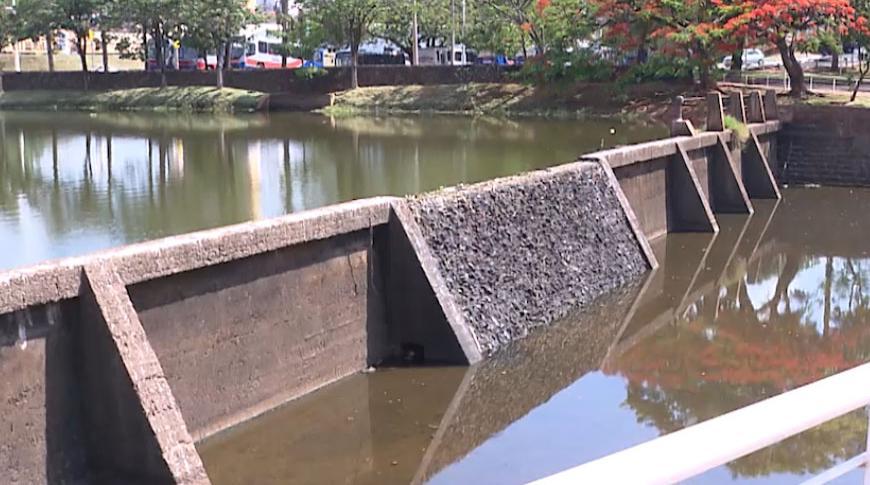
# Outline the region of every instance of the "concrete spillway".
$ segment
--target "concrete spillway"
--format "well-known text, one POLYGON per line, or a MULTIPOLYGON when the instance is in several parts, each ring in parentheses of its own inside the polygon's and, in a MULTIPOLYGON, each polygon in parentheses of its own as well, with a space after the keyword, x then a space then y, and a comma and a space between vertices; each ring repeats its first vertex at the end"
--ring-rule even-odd
POLYGON ((204 483, 208 481, 194 443, 334 381, 389 359, 408 357, 436 362, 475 363, 538 326, 546 326, 604 294, 625 286, 658 265, 647 240, 672 231, 717 231, 716 213, 752 212, 751 198, 776 196, 776 139, 781 123, 757 112, 762 98, 755 96, 750 140, 742 144, 729 131, 703 132, 592 154, 557 168, 407 199, 387 198, 366 199, 286 217, 160 240, 0 274, 0 368, 6 376, 0 388, 0 429, 7 430, 0 444, 0 469, 9 470, 13 482, 138 481, 149 483, 204 483))

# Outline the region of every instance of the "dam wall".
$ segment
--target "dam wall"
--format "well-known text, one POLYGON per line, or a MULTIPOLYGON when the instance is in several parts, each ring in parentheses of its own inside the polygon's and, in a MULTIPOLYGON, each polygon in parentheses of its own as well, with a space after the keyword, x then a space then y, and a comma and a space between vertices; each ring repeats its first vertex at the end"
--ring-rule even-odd
POLYGON ((602 295, 624 286, 656 266, 655 260, 643 236, 626 213, 617 194, 618 186, 600 163, 579 162, 522 176, 508 178, 412 198, 407 204, 410 217, 405 224, 431 251, 434 272, 445 281, 446 295, 459 310, 455 316, 464 321, 453 326, 468 326, 482 354, 490 355, 508 343, 526 337, 533 328, 551 323, 602 295))
POLYGON ((810 184, 870 187, 870 133, 866 128, 870 122, 870 110, 858 107, 836 106, 794 106, 781 134, 778 150, 779 161, 778 166, 782 183, 802 185, 810 184))
POLYGON ((750 125, 751 139, 738 143, 731 131, 693 132, 660 141, 596 153, 553 169, 406 198, 383 197, 361 200, 287 216, 174 237, 0 273, 0 370, 6 377, 0 387, 0 466, 9 471, 10 483, 118 482, 209 483, 193 444, 343 377, 386 362, 470 364, 484 359, 535 329, 569 317, 574 309, 592 304, 598 296, 631 285, 658 264, 648 239, 673 231, 717 231, 716 213, 751 211, 751 199, 778 195, 767 161, 780 122, 764 120, 750 125))
MULTIPOLYGON (((652 240, 670 232, 718 232, 715 213, 738 213, 751 214, 753 210, 751 199, 778 199, 780 196, 775 175, 777 136, 782 123, 776 119, 768 119, 762 115, 757 122, 746 121, 750 137, 743 140, 719 123, 719 131, 696 132, 688 122, 688 134, 677 131, 681 136, 592 153, 582 158, 605 162, 613 171, 646 237, 652 240)), ((713 111, 721 119, 723 111, 722 101, 718 94, 712 96, 719 111, 713 111)), ((708 120, 708 125, 714 124, 713 120, 708 120)))

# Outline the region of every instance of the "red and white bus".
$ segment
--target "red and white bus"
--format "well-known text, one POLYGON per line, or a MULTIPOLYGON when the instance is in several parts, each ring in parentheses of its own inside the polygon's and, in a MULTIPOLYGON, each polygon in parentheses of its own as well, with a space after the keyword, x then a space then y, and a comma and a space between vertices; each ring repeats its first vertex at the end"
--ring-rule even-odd
MULTIPOLYGON (((246 45, 244 55, 241 63, 245 69, 282 69, 282 57, 280 53, 281 39, 275 35, 281 28, 278 24, 270 23, 248 26, 245 33, 246 45)), ((294 69, 302 67, 304 60, 287 56, 286 68, 294 69)))

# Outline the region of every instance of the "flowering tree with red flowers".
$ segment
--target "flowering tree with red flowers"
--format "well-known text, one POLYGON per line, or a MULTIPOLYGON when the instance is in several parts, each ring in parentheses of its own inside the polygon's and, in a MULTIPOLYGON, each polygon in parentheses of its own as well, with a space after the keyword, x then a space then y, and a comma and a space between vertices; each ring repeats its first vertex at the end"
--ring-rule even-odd
POLYGON ((718 55, 733 46, 732 32, 723 28, 730 18, 743 12, 732 5, 715 0, 600 0, 599 5, 599 15, 606 20, 609 36, 618 40, 623 48, 637 48, 641 58, 648 41, 658 41, 662 50, 671 54, 687 56, 695 62, 700 83, 705 90, 714 87, 715 83, 711 75, 712 68, 718 55))
POLYGON ((768 41, 775 45, 781 55, 783 64, 791 81, 791 96, 802 97, 806 92, 803 68, 796 56, 796 51, 802 42, 819 31, 829 29, 844 35, 861 28, 866 21, 858 15, 849 0, 738 0, 731 2, 724 0, 716 0, 718 4, 740 9, 741 13, 725 23, 725 29, 737 35, 768 41))

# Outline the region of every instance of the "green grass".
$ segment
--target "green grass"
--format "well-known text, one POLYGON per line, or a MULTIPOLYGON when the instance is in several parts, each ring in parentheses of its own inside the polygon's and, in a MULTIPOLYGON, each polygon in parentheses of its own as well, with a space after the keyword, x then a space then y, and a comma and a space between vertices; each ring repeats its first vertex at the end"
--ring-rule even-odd
POLYGON ((20 109, 67 111, 176 111, 199 112, 250 112, 258 110, 266 96, 265 93, 228 88, 220 89, 212 87, 169 87, 165 88, 145 88, 100 92, 70 91, 14 91, 0 94, 0 109, 20 109))
MULTIPOLYGON (((21 54, 22 71, 48 71, 48 63, 46 54, 21 54)), ((72 55, 57 53, 55 57, 55 70, 60 71, 81 71, 80 58, 76 55, 72 55)), ((122 71, 129 70, 143 70, 143 61, 122 59, 116 54, 109 54, 110 69, 122 71)), ((14 59, 12 53, 1 53, 0 58, 0 71, 11 72, 14 68, 14 59)), ((97 53, 92 55, 89 54, 87 59, 90 69, 95 69, 102 66, 102 59, 101 54, 97 53)))
POLYGON ((637 110, 627 109, 625 101, 616 99, 609 84, 590 84, 559 89, 551 87, 538 87, 515 83, 471 83, 459 85, 418 85, 367 87, 336 93, 332 105, 321 111, 332 116, 343 116, 370 113, 443 113, 494 116, 526 116, 573 119, 598 115, 621 116, 628 118, 639 117, 637 110))
POLYGON ((732 131, 737 137, 738 141, 742 144, 746 143, 749 139, 751 135, 749 129, 746 125, 730 115, 726 115, 724 118, 724 124, 725 128, 732 131))

